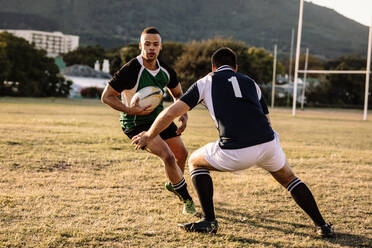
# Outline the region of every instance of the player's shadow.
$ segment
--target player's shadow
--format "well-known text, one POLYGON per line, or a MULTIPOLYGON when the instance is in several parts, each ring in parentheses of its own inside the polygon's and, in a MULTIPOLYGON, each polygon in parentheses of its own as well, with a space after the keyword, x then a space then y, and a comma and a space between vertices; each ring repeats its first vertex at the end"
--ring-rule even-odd
MULTIPOLYGON (((266 247, 274 247, 278 248, 283 246, 280 245, 277 245, 272 243, 260 240, 259 241, 257 240, 241 237, 234 235, 229 235, 228 240, 229 241, 239 243, 242 245, 252 244, 256 244, 261 246, 263 245, 266 247)), ((226 239, 226 235, 217 233, 216 236, 219 236, 223 238, 224 239, 226 239)))
MULTIPOLYGON (((294 234, 300 236, 306 236, 317 239, 322 239, 316 236, 313 232, 313 225, 306 225, 298 223, 283 221, 262 217, 256 216, 252 216, 246 213, 233 210, 221 207, 216 207, 217 213, 222 212, 226 215, 217 215, 217 219, 223 219, 229 222, 236 223, 242 223, 253 226, 259 228, 264 228, 270 230, 282 232, 286 234, 294 234), (294 229, 302 227, 308 228, 310 230, 309 233, 297 232, 292 229, 288 229, 277 226, 282 226, 284 225, 292 225, 294 229)), ((326 239, 328 242, 348 247, 372 247, 372 239, 365 236, 345 233, 337 232, 337 228, 335 231, 336 234, 335 237, 326 239)), ((241 237, 233 237, 231 239, 237 242, 246 243, 262 243, 262 241, 258 241, 241 237)), ((265 245, 271 245, 275 246, 275 244, 269 243, 265 245)), ((226 205, 220 203, 218 205, 226 205)))

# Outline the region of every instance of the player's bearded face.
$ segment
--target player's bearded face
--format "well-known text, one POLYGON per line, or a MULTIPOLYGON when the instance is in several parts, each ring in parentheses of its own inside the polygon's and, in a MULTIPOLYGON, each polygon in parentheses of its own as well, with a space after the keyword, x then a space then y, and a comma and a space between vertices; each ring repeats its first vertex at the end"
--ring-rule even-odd
POLYGON ((159 34, 143 34, 141 37, 140 48, 142 57, 147 60, 150 61, 156 60, 160 52, 161 48, 161 38, 159 34))

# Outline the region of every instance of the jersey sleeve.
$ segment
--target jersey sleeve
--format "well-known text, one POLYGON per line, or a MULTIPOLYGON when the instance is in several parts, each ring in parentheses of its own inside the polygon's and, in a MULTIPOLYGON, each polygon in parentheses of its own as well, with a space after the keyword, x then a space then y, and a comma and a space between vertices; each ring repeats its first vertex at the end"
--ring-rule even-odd
POLYGON ((267 105, 265 100, 263 96, 260 88, 256 82, 254 82, 255 86, 256 86, 257 94, 259 101, 263 110, 264 114, 268 114, 269 113, 267 105))
POLYGON ((179 83, 179 81, 176 73, 173 68, 172 68, 163 62, 159 60, 159 64, 168 72, 169 76, 169 81, 167 85, 168 88, 171 89, 175 88, 179 83))
POLYGON ((167 86, 170 89, 172 89, 176 87, 179 83, 176 72, 172 69, 170 69, 169 72, 170 76, 170 80, 167 86))
POLYGON ((211 81, 211 76, 209 73, 208 75, 201 79, 200 79, 189 88, 186 92, 180 99, 181 100, 185 102, 190 108, 191 109, 193 108, 205 99, 205 96, 210 89, 211 81))
POLYGON ((137 81, 139 71, 141 68, 141 66, 136 58, 134 58, 126 64, 121 67, 114 75, 109 82, 108 82, 111 87, 118 92, 122 92, 123 90, 132 89, 135 85, 137 81))
POLYGON ((262 107, 264 114, 269 114, 269 111, 265 100, 263 96, 262 96, 260 100, 260 103, 262 107))
POLYGON ((197 82, 192 85, 180 99, 182 101, 186 103, 190 108, 190 110, 196 106, 200 101, 200 95, 198 87, 198 83, 197 82))

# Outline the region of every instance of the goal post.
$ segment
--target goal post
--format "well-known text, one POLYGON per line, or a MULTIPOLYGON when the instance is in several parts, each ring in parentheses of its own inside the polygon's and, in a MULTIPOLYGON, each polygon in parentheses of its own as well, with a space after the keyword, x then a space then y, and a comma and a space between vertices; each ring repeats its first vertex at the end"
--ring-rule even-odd
POLYGON ((297 93, 297 82, 299 73, 316 74, 366 74, 365 83, 365 88, 364 107, 363 120, 367 120, 368 105, 369 83, 370 73, 371 53, 372 31, 372 15, 371 18, 371 23, 369 29, 368 47, 367 56, 367 61, 366 70, 309 70, 308 71, 306 67, 305 70, 298 70, 299 64, 300 51, 301 41, 302 26, 303 12, 303 4, 304 0, 300 0, 299 17, 298 23, 297 42, 295 64, 294 86, 293 89, 293 98, 292 115, 294 116, 296 115, 297 93))
POLYGON ((370 73, 371 56, 371 52, 372 34, 372 15, 371 18, 371 23, 369 29, 368 47, 367 56, 366 76, 365 85, 365 94, 364 111, 364 115, 363 120, 367 120, 368 104, 369 85, 370 73))

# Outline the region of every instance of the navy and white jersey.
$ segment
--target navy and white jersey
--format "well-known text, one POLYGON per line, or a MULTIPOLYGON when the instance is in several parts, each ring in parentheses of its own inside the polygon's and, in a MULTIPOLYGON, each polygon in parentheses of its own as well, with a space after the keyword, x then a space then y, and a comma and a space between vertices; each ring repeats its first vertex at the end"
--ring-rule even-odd
POLYGON ((193 84, 181 98, 191 109, 199 103, 203 101, 216 125, 220 135, 219 146, 223 149, 238 149, 252 146, 268 142, 274 139, 274 133, 265 114, 269 113, 266 103, 262 95, 259 87, 254 80, 247 76, 233 71, 230 66, 224 65, 217 69, 214 73, 210 73, 193 84))

